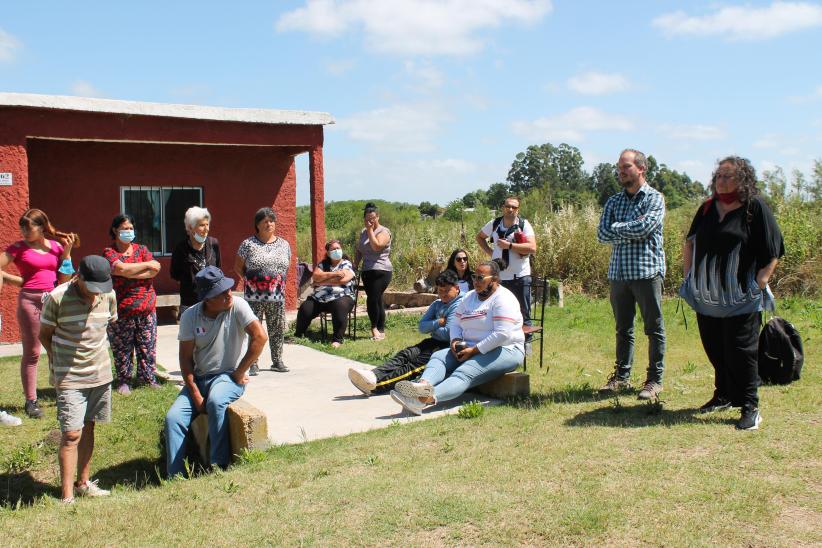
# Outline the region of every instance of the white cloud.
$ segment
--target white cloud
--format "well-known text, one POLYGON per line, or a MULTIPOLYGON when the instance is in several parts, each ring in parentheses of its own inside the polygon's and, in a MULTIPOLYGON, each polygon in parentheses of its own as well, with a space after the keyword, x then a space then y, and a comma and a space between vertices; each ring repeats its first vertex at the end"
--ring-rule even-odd
POLYGON ((630 118, 620 115, 609 114, 592 107, 577 107, 565 113, 552 117, 543 117, 530 122, 513 122, 513 132, 531 138, 552 141, 567 141, 576 142, 584 140, 586 133, 596 131, 629 131, 635 128, 630 118))
POLYGON ((822 85, 818 85, 810 94, 805 95, 793 96, 789 96, 788 100, 794 103, 804 103, 811 102, 822 99, 822 85))
POLYGON ((670 139, 691 140, 701 141, 708 140, 717 140, 726 138, 725 131, 716 126, 695 124, 691 125, 676 125, 664 124, 659 127, 659 130, 670 139))
POLYGON ((579 93, 587 95, 602 95, 630 90, 631 85, 628 79, 624 76, 618 73, 605 73, 593 71, 589 71, 572 77, 567 81, 568 88, 579 93))
POLYGON ((343 117, 337 120, 336 129, 345 132, 351 140, 375 144, 380 147, 405 151, 422 151, 434 149, 434 138, 440 133, 443 125, 451 120, 451 116, 437 104, 406 104, 376 109, 343 117))
POLYGON ((325 63, 325 70, 329 73, 335 76, 340 76, 350 71, 356 66, 356 62, 352 59, 340 59, 338 60, 330 60, 325 63))
POLYGON ((780 145, 779 136, 775 134, 769 134, 763 136, 752 143, 752 148, 765 149, 771 149, 776 148, 780 145))
POLYGON ((462 55, 474 53, 483 49, 485 42, 479 33, 484 30, 497 27, 507 23, 534 24, 553 9, 549 0, 307 0, 305 6, 285 13, 279 17, 274 28, 279 31, 301 31, 323 37, 336 37, 346 32, 362 33, 367 48, 380 52, 407 55, 462 55))
POLYGON ((690 16, 682 10, 662 15, 653 20, 652 25, 661 30, 668 36, 686 35, 699 36, 719 35, 729 40, 756 40, 772 38, 787 33, 822 26, 822 5, 804 2, 785 2, 775 1, 770 6, 760 7, 753 7, 749 5, 731 6, 723 7, 711 14, 702 16, 690 16))
POLYGON ((106 96, 101 91, 88 81, 79 80, 72 83, 71 88, 71 93, 78 96, 87 97, 100 98, 106 96))
POLYGON ((18 51, 22 48, 22 44, 16 37, 0 28, 0 62, 10 62, 14 60, 18 51))
POLYGON ((437 169, 445 170, 457 173, 472 173, 477 171, 476 165, 471 162, 462 159, 454 158, 446 158, 448 159, 427 161, 422 164, 437 169))
POLYGON ((421 63, 408 60, 405 63, 405 72, 415 81, 415 87, 422 91, 426 91, 439 88, 445 83, 445 77, 442 72, 430 63, 425 62, 421 63))

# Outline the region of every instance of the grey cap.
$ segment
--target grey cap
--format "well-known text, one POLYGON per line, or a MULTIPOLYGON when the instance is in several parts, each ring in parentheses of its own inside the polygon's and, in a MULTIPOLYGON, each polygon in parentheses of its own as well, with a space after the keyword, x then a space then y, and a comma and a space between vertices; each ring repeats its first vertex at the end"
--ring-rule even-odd
POLYGON ((95 255, 90 255, 85 257, 80 261, 79 268, 79 276, 83 281, 88 291, 92 293, 109 293, 112 289, 111 269, 109 262, 101 256, 95 255))

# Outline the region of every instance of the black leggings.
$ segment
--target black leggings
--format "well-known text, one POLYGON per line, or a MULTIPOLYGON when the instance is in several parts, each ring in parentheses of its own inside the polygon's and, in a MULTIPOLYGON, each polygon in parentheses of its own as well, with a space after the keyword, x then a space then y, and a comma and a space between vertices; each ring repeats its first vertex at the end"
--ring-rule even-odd
POLYGON ((391 281, 392 275, 392 271, 370 270, 362 272, 362 277, 363 283, 367 297, 367 310, 372 329, 376 327, 382 333, 385 329, 385 308, 383 300, 383 294, 391 281))
POLYGON ((331 315, 333 330, 332 341, 341 343, 348 323, 348 314, 352 309, 354 305, 353 299, 348 296, 344 296, 337 299, 327 302, 322 303, 311 298, 306 299, 301 305, 298 312, 295 329, 295 336, 301 337, 305 334, 312 320, 318 316, 323 312, 329 312, 331 315))

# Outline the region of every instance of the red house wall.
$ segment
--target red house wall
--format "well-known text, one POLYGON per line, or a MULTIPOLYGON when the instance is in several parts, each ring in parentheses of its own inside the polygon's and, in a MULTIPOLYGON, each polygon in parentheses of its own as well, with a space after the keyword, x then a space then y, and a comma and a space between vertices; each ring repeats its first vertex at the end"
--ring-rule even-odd
MULTIPOLYGON (((242 240, 253 233, 253 215, 259 207, 273 205, 278 217, 277 232, 290 243, 292 250, 296 248, 296 181, 290 148, 262 147, 95 142, 30 139, 27 146, 29 169, 29 206, 44 209, 58 230, 77 232, 81 236, 82 246, 73 253, 74 263, 86 254, 99 254, 111 241, 107 233, 111 220, 120 210, 120 186, 191 186, 203 188, 203 204, 212 214, 211 235, 219 239, 224 272, 238 280, 233 268, 236 251, 242 240)), ((179 285, 169 277, 170 257, 157 257, 164 267, 154 282, 159 293, 176 293, 179 285)), ((295 284, 288 284, 286 307, 295 308, 297 299, 295 284)), ((15 335, 4 327, 2 340, 15 340, 15 335)), ((289 280, 295 280, 296 270, 293 260, 289 270, 289 280)), ((140 241, 140 227, 136 226, 136 242, 140 241)), ((5 288, 3 302, 8 300, 5 288)))

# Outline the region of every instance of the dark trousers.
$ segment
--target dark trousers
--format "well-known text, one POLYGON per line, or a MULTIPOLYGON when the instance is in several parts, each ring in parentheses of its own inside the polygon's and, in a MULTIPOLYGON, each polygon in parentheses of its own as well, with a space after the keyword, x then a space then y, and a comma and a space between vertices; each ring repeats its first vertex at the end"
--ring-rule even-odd
POLYGON ((449 346, 449 342, 428 338, 402 350, 382 365, 373 370, 377 380, 376 388, 371 392, 382 393, 389 391, 398 381, 409 379, 422 373, 434 352, 449 346))
POLYGON ((718 318, 697 314, 698 325, 703 347, 715 371, 715 395, 731 401, 733 406, 758 407, 758 345, 761 320, 761 313, 757 312, 753 314, 718 318))
POLYGON ((664 356, 666 343, 664 325, 661 307, 662 289, 662 278, 658 276, 651 279, 618 281, 610 280, 610 300, 616 324, 616 364, 619 377, 624 379, 630 377, 634 351, 634 324, 637 304, 644 323, 644 332, 648 338, 649 363, 647 373, 647 379, 661 384, 664 368, 664 356))
POLYGON ((353 299, 349 296, 344 296, 328 302, 319 302, 310 297, 303 302, 298 311, 295 329, 295 336, 301 337, 305 334, 312 320, 318 316, 323 312, 327 312, 331 314, 333 330, 332 340, 336 342, 342 342, 347 326, 349 312, 353 309, 354 303, 353 299))
POLYGON ((500 284, 514 294, 519 302, 524 325, 531 325, 531 292, 532 278, 530 275, 508 280, 501 280, 500 284))
POLYGON ((363 284, 367 297, 367 310, 372 330, 375 326, 381 332, 385 330, 385 308, 383 298, 383 294, 391 281, 392 275, 392 271, 368 270, 362 273, 363 284))

